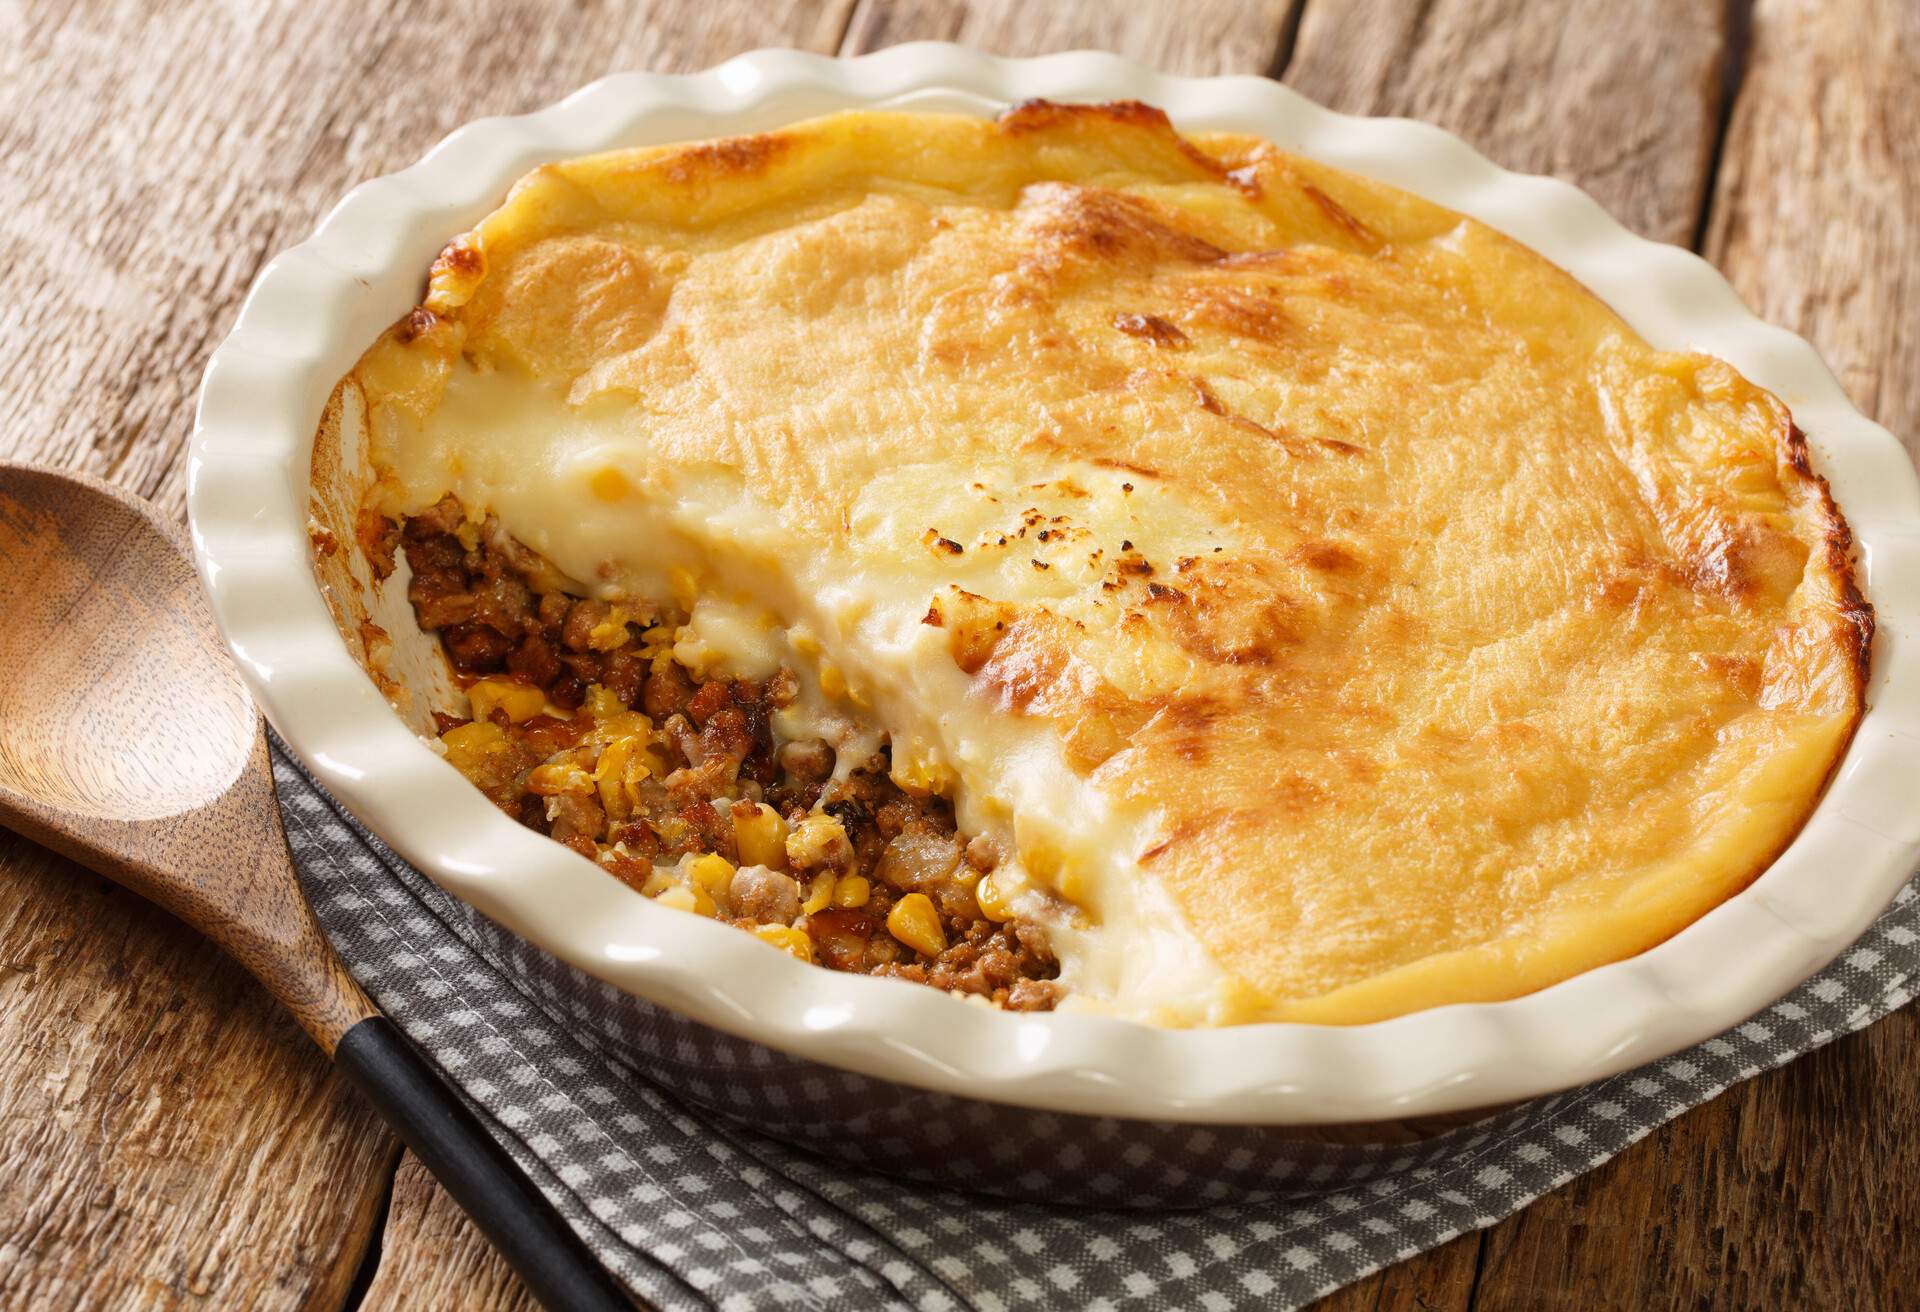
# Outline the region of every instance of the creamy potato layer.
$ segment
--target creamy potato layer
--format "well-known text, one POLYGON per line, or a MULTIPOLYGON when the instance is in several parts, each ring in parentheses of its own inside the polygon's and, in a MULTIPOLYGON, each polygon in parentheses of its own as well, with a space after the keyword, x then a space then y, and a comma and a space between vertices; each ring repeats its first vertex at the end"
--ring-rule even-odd
POLYGON ((1805 821, 1860 716, 1872 614, 1853 584, 1848 533, 1782 403, 1712 358, 1656 352, 1585 289, 1538 256, 1464 216, 1241 136, 1178 134, 1151 108, 1029 105, 994 120, 851 112, 755 137, 599 155, 541 168, 436 263, 423 305, 374 345, 357 369, 381 479, 371 509, 399 520, 453 498, 608 607, 682 607, 673 650, 730 678, 788 669, 822 708, 885 738, 897 786, 950 804, 960 837, 994 845, 1001 895, 1049 934, 1066 1005, 1185 1025, 1280 1019, 1356 1023, 1450 1002, 1512 997, 1655 945, 1754 879, 1805 821))

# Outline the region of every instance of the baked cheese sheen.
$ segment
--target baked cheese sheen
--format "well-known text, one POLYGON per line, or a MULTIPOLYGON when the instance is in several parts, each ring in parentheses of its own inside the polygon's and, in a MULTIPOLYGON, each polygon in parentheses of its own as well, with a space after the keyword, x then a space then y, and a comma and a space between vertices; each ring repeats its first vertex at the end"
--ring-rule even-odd
POLYGON ((1153 108, 1034 104, 998 119, 859 111, 748 138, 604 154, 540 168, 435 264, 424 304, 369 351, 353 378, 367 399, 383 511, 412 514, 452 493, 606 599, 698 595, 685 638, 750 664, 797 658, 834 705, 891 733, 896 777, 953 794, 963 828, 1004 837, 1021 906, 1054 926, 1070 1005, 1174 1024, 1370 1021, 1443 1003, 1511 998, 1657 944, 1756 878, 1804 822, 1860 717, 1872 614, 1852 582, 1848 532, 1782 403, 1713 358, 1655 351, 1591 294, 1541 257, 1460 214, 1242 136, 1176 134, 1153 108))

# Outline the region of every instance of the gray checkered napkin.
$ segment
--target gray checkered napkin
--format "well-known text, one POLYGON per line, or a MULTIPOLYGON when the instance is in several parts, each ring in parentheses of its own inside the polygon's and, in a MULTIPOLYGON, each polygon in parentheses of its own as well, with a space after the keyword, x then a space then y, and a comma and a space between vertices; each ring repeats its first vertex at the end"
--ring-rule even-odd
POLYGON ((1913 884, 1836 964, 1759 1016, 1687 1052, 1599 1083, 1529 1104, 1475 1128, 1444 1158, 1374 1175, 1360 1185, 1311 1198, 1163 1213, 1069 1212, 962 1195, 838 1167, 690 1109, 645 1080, 634 1067, 632 1000, 502 931, 412 869, 328 797, 276 745, 275 772, 290 843, 311 901, 350 968, 384 1009, 464 1090, 499 1139, 597 1254, 642 1298, 661 1308, 862 1307, 939 1310, 1295 1308, 1388 1264, 1505 1217, 1734 1084, 1866 1025, 1911 1000, 1920 954, 1920 899, 1913 884))

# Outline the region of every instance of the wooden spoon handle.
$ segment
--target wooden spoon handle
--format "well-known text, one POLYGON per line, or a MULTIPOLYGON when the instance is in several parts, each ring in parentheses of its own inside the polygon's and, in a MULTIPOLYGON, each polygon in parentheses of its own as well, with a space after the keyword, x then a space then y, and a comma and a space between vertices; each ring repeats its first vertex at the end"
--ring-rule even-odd
POLYGON ((386 1018, 375 1015, 356 1024, 341 1038, 334 1051, 335 1064, 354 1083, 481 1229, 544 1307, 589 1312, 633 1312, 633 1305, 598 1261, 479 1122, 476 1116, 386 1018))

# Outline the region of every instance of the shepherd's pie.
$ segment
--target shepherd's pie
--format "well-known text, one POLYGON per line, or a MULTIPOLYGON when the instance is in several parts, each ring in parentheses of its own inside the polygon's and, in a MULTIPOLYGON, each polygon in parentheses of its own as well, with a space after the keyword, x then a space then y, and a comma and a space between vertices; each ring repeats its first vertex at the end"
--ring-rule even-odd
POLYGON ((1167 1024, 1373 1020, 1443 1003, 1510 998, 1656 945, 1755 879, 1807 819, 1861 716, 1873 615, 1854 583, 1848 530, 1784 405, 1714 358, 1656 351, 1565 272, 1485 226, 1410 195, 1237 135, 1180 135, 1149 106, 1028 103, 997 118, 855 111, 751 137, 605 154, 541 167, 437 259, 422 304, 371 347, 354 373, 379 474, 360 521, 368 553, 404 570, 421 627, 438 633, 470 704, 441 718, 443 752, 500 805, 666 905, 729 920, 807 961, 926 982, 1012 1007, 1083 1007, 1167 1024))

